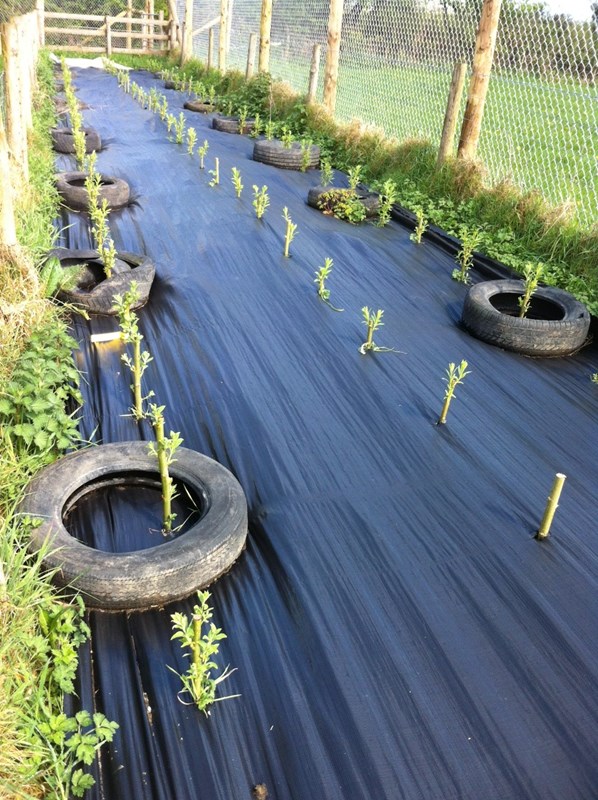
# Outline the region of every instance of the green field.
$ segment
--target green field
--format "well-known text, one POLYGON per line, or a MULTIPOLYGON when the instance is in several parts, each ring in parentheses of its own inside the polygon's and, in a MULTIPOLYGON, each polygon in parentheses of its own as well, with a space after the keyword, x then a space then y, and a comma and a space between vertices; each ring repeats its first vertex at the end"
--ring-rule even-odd
MULTIPOLYGON (((556 83, 530 77, 503 74, 492 76, 485 112, 479 151, 493 182, 507 177, 525 189, 537 188, 555 205, 572 199, 577 204, 577 217, 582 226, 590 227, 598 217, 598 88, 563 79, 556 83)), ((439 143, 450 81, 450 69, 412 67, 381 67, 368 64, 343 64, 341 59, 336 115, 341 119, 349 120, 356 117, 384 128, 387 134, 402 139, 420 137, 439 143)), ((297 91, 305 92, 309 67, 307 63, 283 61, 281 52, 275 52, 272 61, 272 75, 289 81, 297 91)))

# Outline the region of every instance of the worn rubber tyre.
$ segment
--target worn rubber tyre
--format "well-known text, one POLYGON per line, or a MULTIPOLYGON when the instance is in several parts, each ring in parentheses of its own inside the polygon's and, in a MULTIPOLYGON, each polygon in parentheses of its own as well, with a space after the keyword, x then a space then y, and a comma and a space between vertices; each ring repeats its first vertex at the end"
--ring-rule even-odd
MULTIPOLYGON (((73 133, 72 128, 66 127, 53 128, 51 132, 53 148, 57 152, 70 154, 75 152, 73 133)), ((85 152, 89 153, 101 150, 101 138, 95 129, 91 128, 82 128, 85 134, 86 148, 85 152)))
MULTIPOLYGON (((86 172, 66 172, 57 174, 57 188, 63 199, 65 205, 74 210, 88 210, 88 198, 84 183, 87 176, 86 172)), ((130 197, 129 185, 122 179, 115 177, 101 174, 102 184, 99 195, 99 202, 106 198, 109 208, 119 208, 128 204, 130 197)))
POLYGON ((184 103, 184 108, 191 111, 201 113, 212 113, 216 112, 217 108, 216 104, 205 100, 195 99, 197 100, 189 100, 184 103))
POLYGON ((97 250, 81 250, 62 248, 56 248, 48 253, 48 257, 57 257, 64 268, 84 263, 85 267, 81 272, 74 287, 60 292, 57 297, 64 302, 68 302, 83 308, 90 314, 101 315, 116 315, 117 311, 114 305, 114 294, 123 294, 129 290, 133 281, 137 283, 139 301, 131 308, 139 308, 147 303, 155 273, 155 267, 152 261, 146 256, 125 252, 118 252, 114 270, 110 278, 106 279, 103 274, 103 262, 97 250))
MULTIPOLYGON (((69 108, 66 99, 57 96, 53 98, 53 102, 58 116, 63 116, 69 114, 69 108)), ((78 100, 78 107, 81 111, 89 108, 88 105, 78 100)))
POLYGON ((565 291, 551 287, 541 287, 533 294, 528 315, 519 319, 517 299, 524 293, 524 283, 520 280, 497 280, 483 282, 470 287, 465 299, 462 315, 463 325, 476 337, 501 348, 531 356, 550 357, 569 355, 579 349, 585 343, 590 323, 590 315, 585 306, 565 291))
POLYGON ((42 470, 30 484, 20 509, 23 514, 44 520, 40 527, 32 529, 29 549, 37 553, 48 541, 50 548, 44 559, 45 567, 57 570, 54 580, 60 585, 72 587, 83 592, 87 606, 114 611, 141 610, 163 606, 208 586, 229 569, 243 550, 247 534, 247 506, 243 490, 233 475, 220 464, 197 452, 184 448, 177 449, 177 458, 169 470, 173 478, 186 484, 192 492, 203 499, 203 514, 197 522, 176 538, 151 548, 133 552, 109 553, 87 546, 70 535, 63 522, 66 513, 83 494, 101 485, 114 483, 128 473, 157 477, 156 459, 148 454, 146 442, 126 442, 91 447, 68 455, 42 470))
POLYGON ((253 131, 255 119, 246 119, 242 132, 240 129, 240 121, 238 117, 223 116, 219 115, 212 120, 212 127, 216 130, 223 132, 234 134, 247 134, 253 131))
POLYGON ((168 80, 164 82, 164 88, 167 89, 172 90, 176 90, 177 86, 176 82, 168 80))
MULTIPOLYGON (((301 170, 303 163, 303 158, 301 146, 300 142, 293 142, 289 149, 280 141, 275 139, 271 140, 263 139, 255 142, 253 153, 253 159, 259 162, 271 165, 279 168, 286 169, 301 170)), ((318 166, 320 158, 320 148, 316 145, 310 145, 310 153, 309 157, 308 168, 314 168, 318 166)))
MULTIPOLYGON (((365 187, 358 186, 356 190, 357 195, 366 213, 366 218, 375 217, 378 213, 380 206, 380 197, 377 193, 368 191, 365 187)), ((319 210, 318 202, 322 194, 343 187, 325 186, 327 187, 318 186, 310 188, 307 200, 308 205, 319 210)))

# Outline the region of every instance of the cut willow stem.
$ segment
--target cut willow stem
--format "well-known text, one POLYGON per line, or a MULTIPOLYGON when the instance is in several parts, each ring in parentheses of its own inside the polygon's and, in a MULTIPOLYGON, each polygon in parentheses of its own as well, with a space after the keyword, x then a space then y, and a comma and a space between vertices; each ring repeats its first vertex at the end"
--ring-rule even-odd
POLYGON ((168 465, 165 450, 164 437, 164 419, 161 414, 154 419, 154 427, 156 439, 156 449, 161 480, 162 490, 162 502, 164 529, 169 532, 171 528, 172 515, 171 510, 172 485, 168 470, 168 465))
POLYGON ((556 511, 564 483, 566 479, 566 475, 562 473, 557 473, 549 496, 542 521, 535 537, 540 540, 547 538, 549 534, 551 525, 556 511))
POLYGON ((194 680, 194 690, 197 696, 199 696, 201 692, 201 664, 200 657, 201 649, 200 645, 201 639, 202 622, 200 617, 198 615, 194 615, 193 622, 193 660, 196 671, 196 676, 194 680))
POLYGON ((142 372, 141 361, 141 341, 138 336, 134 341, 134 359, 133 380, 134 402, 134 415, 138 421, 144 417, 143 407, 141 385, 141 376, 142 372))

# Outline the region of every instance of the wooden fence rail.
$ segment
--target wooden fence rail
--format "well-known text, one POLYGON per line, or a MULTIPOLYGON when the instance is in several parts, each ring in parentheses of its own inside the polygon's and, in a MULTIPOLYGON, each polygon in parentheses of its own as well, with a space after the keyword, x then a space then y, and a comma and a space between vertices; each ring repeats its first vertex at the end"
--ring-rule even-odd
POLYGON ((171 29, 174 24, 171 20, 164 20, 162 15, 143 14, 139 16, 129 15, 125 16, 126 12, 113 16, 107 16, 53 12, 44 12, 44 36, 69 36, 73 40, 66 44, 54 44, 51 40, 48 44, 55 50, 73 50, 90 53, 123 54, 150 54, 161 55, 169 51, 176 36, 171 29), (47 25, 48 21, 64 22, 99 23, 96 27, 85 25, 77 26, 47 25), (141 41, 141 47, 132 47, 133 41, 141 41), (124 40, 126 46, 117 46, 118 40, 124 40), (96 40, 93 45, 90 41, 96 40))

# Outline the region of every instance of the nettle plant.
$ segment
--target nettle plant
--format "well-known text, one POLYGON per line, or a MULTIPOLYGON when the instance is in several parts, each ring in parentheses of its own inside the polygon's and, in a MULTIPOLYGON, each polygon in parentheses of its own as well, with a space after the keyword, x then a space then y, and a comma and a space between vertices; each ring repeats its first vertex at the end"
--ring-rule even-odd
POLYGON ((423 234, 424 234, 428 226, 428 221, 424 215, 424 212, 421 206, 415 207, 416 225, 414 230, 410 236, 410 240, 417 244, 421 243, 423 234))
POLYGON ((145 417, 144 404, 154 394, 152 390, 144 397, 142 393, 141 379, 149 364, 153 359, 149 352, 141 349, 141 344, 144 338, 139 329, 138 318, 132 308, 139 300, 138 284, 132 280, 129 290, 123 295, 114 295, 114 305, 118 313, 121 333, 122 342, 132 345, 133 353, 132 358, 129 354, 125 353, 120 357, 132 373, 133 381, 131 388, 134 399, 134 404, 131 410, 135 419, 139 421, 145 417))
POLYGON ((252 185, 254 198, 252 204, 255 210, 257 219, 262 219, 266 210, 270 204, 269 196, 267 191, 268 187, 264 185, 260 188, 256 185, 252 185))
POLYGON ((528 313, 532 297, 538 287, 539 281, 544 270, 544 264, 541 262, 535 265, 531 262, 527 262, 524 267, 524 294, 518 298, 519 310, 519 317, 524 318, 528 313))
POLYGON ((197 153, 198 153, 200 165, 200 169, 203 170, 205 165, 205 157, 208 151, 209 147, 209 143, 207 139, 205 139, 202 145, 198 147, 197 153))
POLYGON ((285 236, 284 251, 283 253, 285 258, 290 257, 290 245, 297 233, 297 224, 293 223, 288 211, 288 207, 284 206, 282 216, 286 223, 285 236))
POLYGON ((216 697, 217 687, 235 671, 227 666, 219 676, 214 675, 218 667, 214 659, 218 654, 220 641, 227 638, 225 633, 212 622, 213 610, 208 603, 210 596, 209 591, 198 591, 197 596, 199 604, 194 605, 190 618, 178 612, 171 615, 174 633, 170 639, 178 640, 185 653, 185 657, 190 659, 189 669, 183 674, 179 673, 171 667, 167 667, 181 679, 183 688, 179 694, 187 693, 194 705, 207 716, 210 714, 209 708, 213 703, 238 697, 238 694, 221 697, 216 697))
POLYGON ((377 346, 373 339, 374 333, 385 324, 382 321, 384 310, 379 309, 375 312, 367 307, 362 307, 363 323, 367 328, 367 332, 366 341, 360 346, 359 351, 362 354, 366 354, 369 352, 399 352, 391 348, 377 346))
POLYGON ((466 227, 460 228, 461 248, 457 255, 457 260, 459 264, 459 268, 452 271, 452 278, 465 284, 470 284, 470 279, 469 273, 473 263, 474 251, 478 248, 481 242, 481 233, 478 229, 471 230, 466 227))
POLYGON ((240 198, 244 186, 241 180, 241 174, 237 167, 232 167, 232 177, 231 179, 234 187, 235 193, 237 198, 240 198))
POLYGON ((329 277, 333 267, 333 259, 327 257, 324 262, 324 266, 318 268, 315 273, 315 278, 314 282, 317 286, 318 297, 324 302, 333 310, 337 312, 341 312, 345 309, 338 308, 332 305, 330 301, 330 291, 326 286, 326 282, 329 277))
POLYGON ((319 197, 317 201, 318 208, 326 215, 331 215, 354 224, 362 222, 366 217, 366 212, 361 202, 355 192, 351 189, 338 188, 323 192, 319 197))
POLYGON ((148 443, 148 452, 157 458, 162 488, 162 507, 163 533, 171 533, 173 524, 176 517, 172 510, 172 501, 177 496, 173 479, 169 473, 169 468, 175 460, 176 452, 183 442, 179 432, 170 431, 169 437, 165 435, 165 425, 164 414, 165 406, 160 406, 152 403, 149 407, 148 416, 151 420, 155 435, 157 441, 148 443))
POLYGON ((455 390, 458 385, 462 383, 466 375, 471 374, 467 369, 469 363, 463 359, 458 366, 453 362, 449 363, 445 378, 446 384, 444 399, 444 403, 437 424, 445 424, 449 408, 454 395, 455 390))

